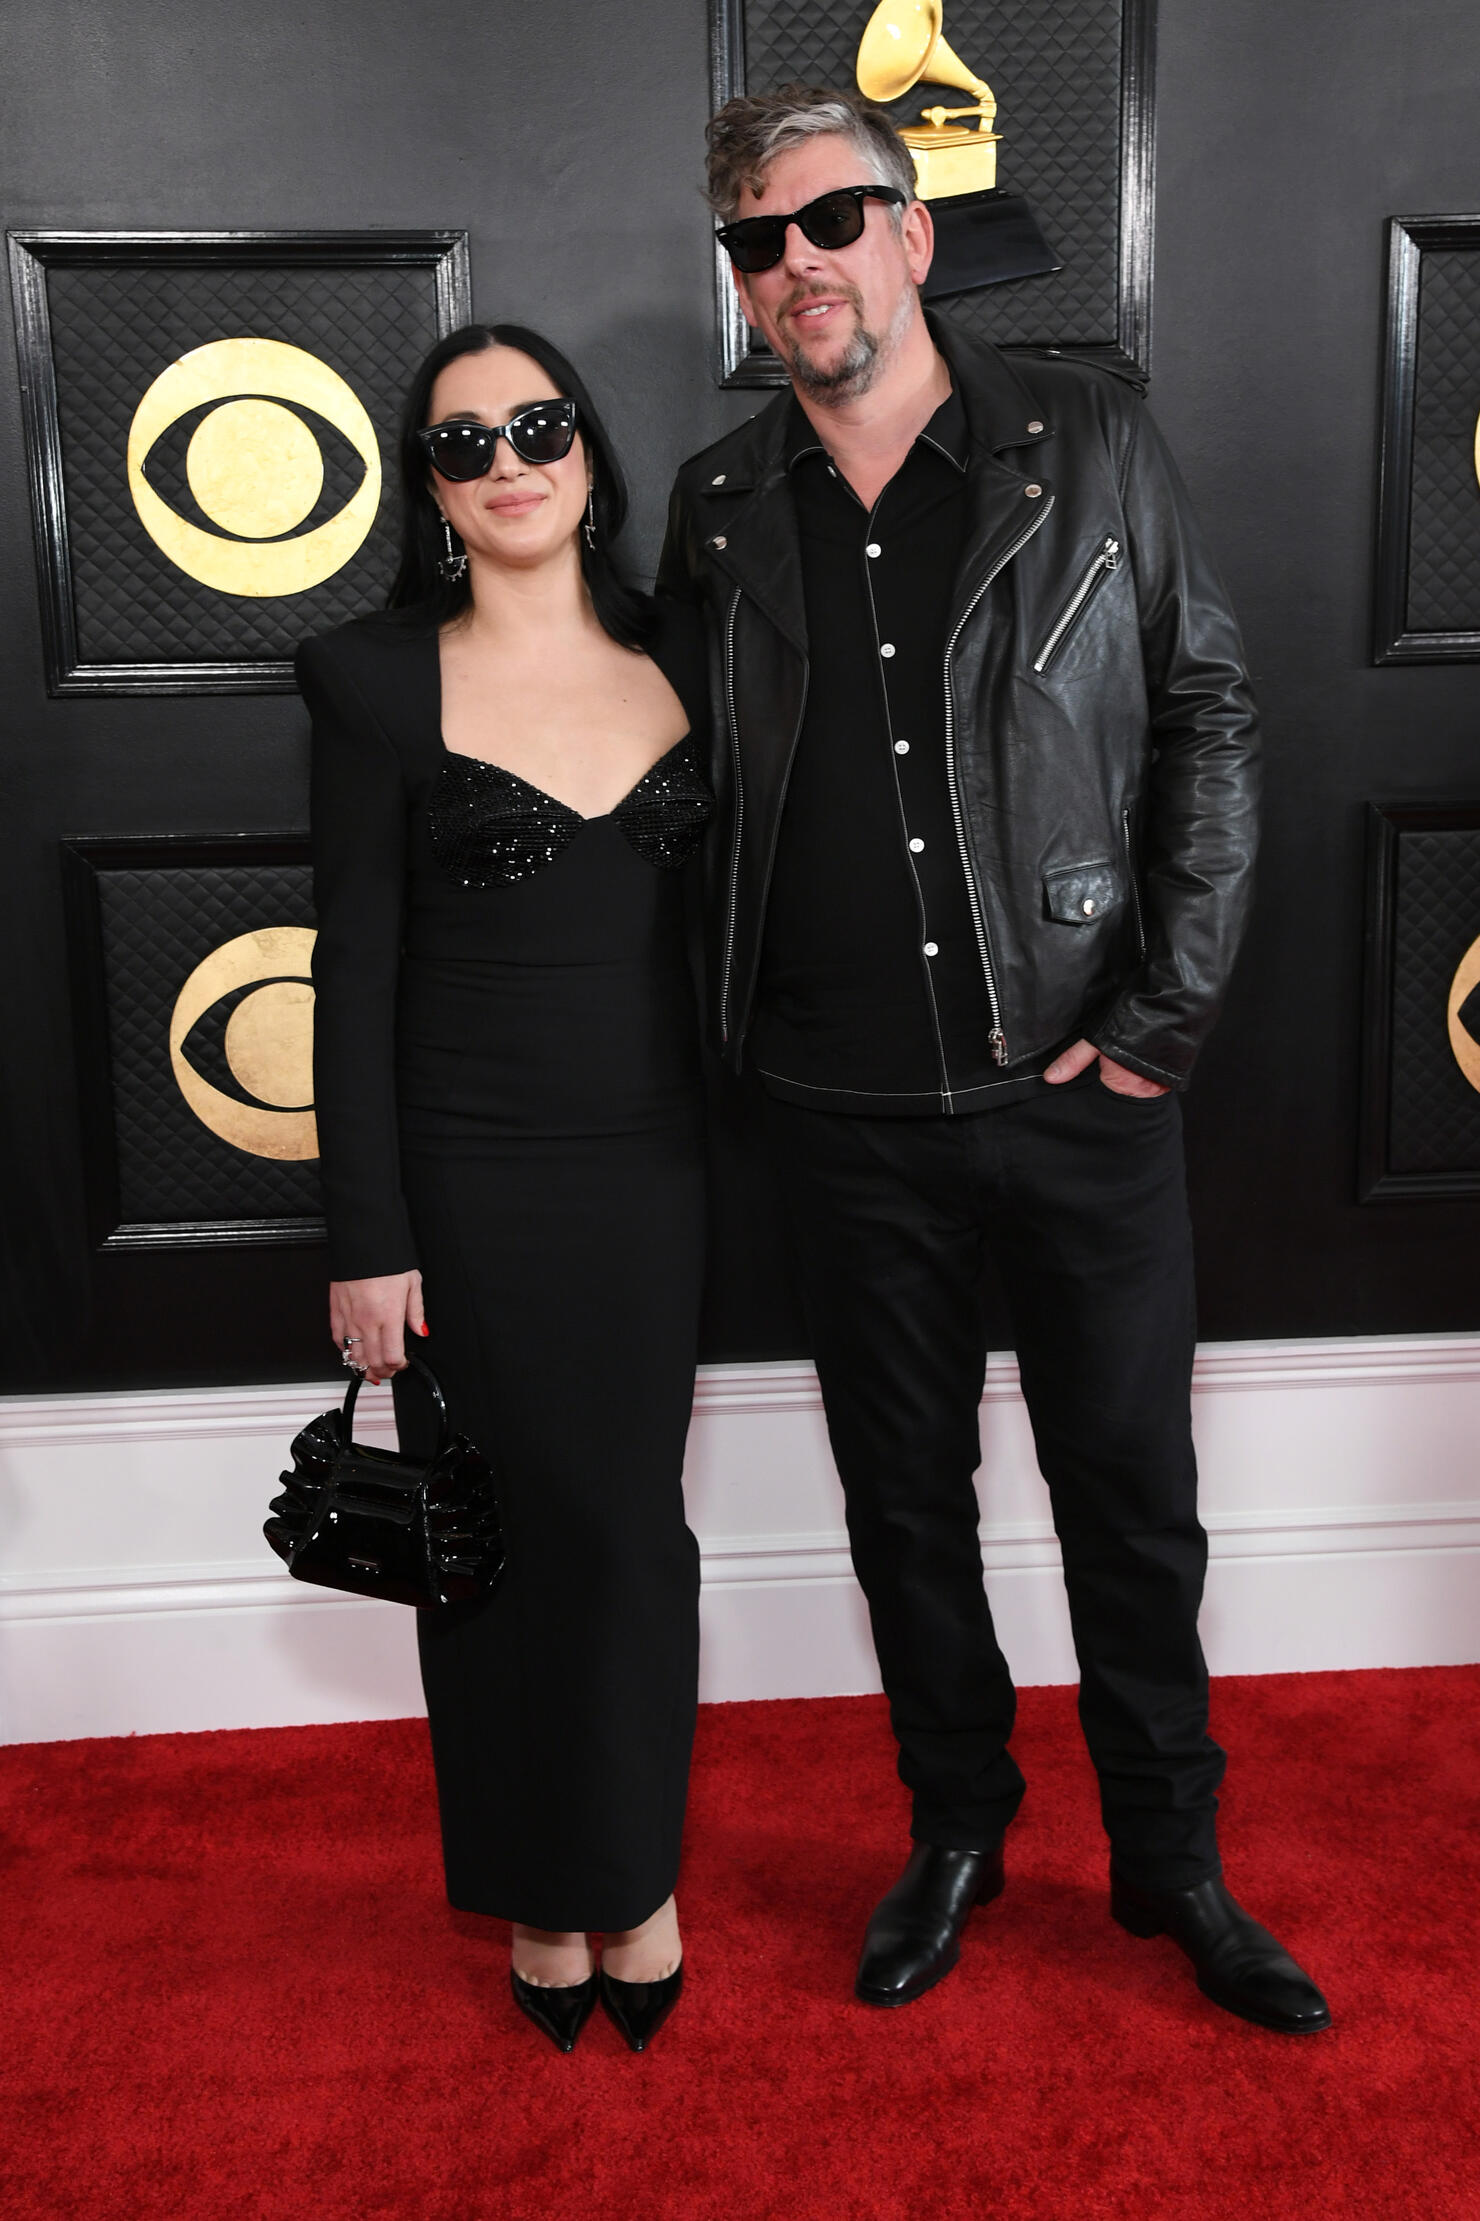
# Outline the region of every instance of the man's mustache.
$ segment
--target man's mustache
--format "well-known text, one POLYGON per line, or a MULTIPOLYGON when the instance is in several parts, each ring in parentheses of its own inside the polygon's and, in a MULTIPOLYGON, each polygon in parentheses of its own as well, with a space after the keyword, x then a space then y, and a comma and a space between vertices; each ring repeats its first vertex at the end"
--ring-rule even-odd
POLYGON ((863 308, 862 295, 858 288, 846 283, 825 284, 815 281, 799 283, 786 297, 778 310, 778 320, 791 314, 796 307, 811 299, 824 298, 843 298, 861 317, 863 308))

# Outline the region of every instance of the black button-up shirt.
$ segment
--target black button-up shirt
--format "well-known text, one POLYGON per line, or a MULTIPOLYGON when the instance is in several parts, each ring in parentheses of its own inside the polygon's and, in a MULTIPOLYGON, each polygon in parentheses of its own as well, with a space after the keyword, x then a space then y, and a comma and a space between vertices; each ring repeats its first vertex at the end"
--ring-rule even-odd
POLYGON ((784 805, 769 895, 753 1044, 755 1062, 770 1092, 816 1107, 868 1113, 934 1114, 983 1109, 1039 1090, 1044 1058, 1000 1071, 992 1056, 993 1019, 982 946, 948 774, 944 668, 950 607, 966 523, 967 424, 960 397, 953 388, 869 513, 834 466, 802 409, 793 401, 787 465, 799 529, 810 669, 807 702, 784 805))

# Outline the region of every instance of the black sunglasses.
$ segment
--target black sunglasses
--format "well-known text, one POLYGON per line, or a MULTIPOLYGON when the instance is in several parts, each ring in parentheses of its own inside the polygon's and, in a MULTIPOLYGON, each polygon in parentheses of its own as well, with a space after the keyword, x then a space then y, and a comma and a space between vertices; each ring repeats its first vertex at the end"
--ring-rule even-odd
POLYGON ((487 426, 474 422, 449 423, 420 429, 416 435, 434 470, 445 479, 464 483, 486 474, 492 466, 499 437, 504 434, 514 452, 529 463, 544 464, 558 462, 570 452, 575 434, 577 417, 576 404, 568 398, 526 406, 503 425, 487 426))
POLYGON ((773 268, 784 255, 787 228, 795 222, 811 245, 828 250, 849 246, 861 236, 865 222, 864 202, 872 198, 903 207, 909 198, 899 189, 871 184, 839 189, 822 195, 790 214, 747 217, 719 228, 716 235, 736 269, 749 275, 773 268))

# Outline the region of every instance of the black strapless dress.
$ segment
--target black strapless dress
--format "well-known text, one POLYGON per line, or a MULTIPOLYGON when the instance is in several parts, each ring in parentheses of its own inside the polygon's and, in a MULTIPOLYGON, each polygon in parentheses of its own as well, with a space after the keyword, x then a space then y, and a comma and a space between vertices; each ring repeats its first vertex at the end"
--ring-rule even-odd
MULTIPOLYGON (((422 1272, 430 1335, 421 1347, 441 1380, 456 1424, 496 1456, 508 1551, 507 1577, 486 1605, 419 1614, 419 1642, 439 1793, 448 1893, 455 1906, 550 1929, 622 1929, 642 1922, 675 1887, 697 1694, 698 1550, 685 1521, 680 1479, 693 1387, 703 1250, 704 1178, 694 991, 687 959, 681 865, 697 844, 710 803, 690 741, 673 748, 609 816, 587 821, 500 768, 434 748, 420 724, 402 760, 402 906, 394 1008, 394 1121, 404 1237, 385 1219, 377 1271, 405 1269, 395 1243, 408 1237, 422 1272)), ((364 1109, 341 1104, 327 1067, 365 1000, 346 986, 335 1026, 337 874, 332 839, 319 851, 321 1130, 333 1245, 336 1189, 365 1155, 364 1109)), ((330 702, 314 658, 365 627, 314 644, 299 670, 315 715, 316 831, 335 820, 330 702)), ((332 1265, 337 1278, 370 1270, 356 1219, 332 1265)), ((417 1432, 416 1390, 397 1384, 404 1434, 417 1432)), ((363 777, 344 811, 364 809, 363 777)))

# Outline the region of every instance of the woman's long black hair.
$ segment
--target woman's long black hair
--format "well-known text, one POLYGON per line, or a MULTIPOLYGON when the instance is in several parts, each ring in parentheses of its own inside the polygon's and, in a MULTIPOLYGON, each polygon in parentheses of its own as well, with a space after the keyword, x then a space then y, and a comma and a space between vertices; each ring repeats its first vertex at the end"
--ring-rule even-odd
POLYGON ((400 422, 398 445, 402 508, 400 563, 386 608, 406 622, 434 627, 448 623, 471 604, 469 575, 449 583, 437 568, 447 549, 442 521, 429 487, 429 464, 415 434, 428 423, 432 389, 440 371, 457 358, 499 345, 518 350, 540 365, 561 395, 576 402, 578 428, 592 471, 594 547, 588 546, 584 529, 578 535, 581 568, 594 610, 607 633, 629 649, 645 646, 653 629, 652 602, 629 582, 613 559, 612 545, 627 515, 627 488, 614 451, 584 385, 568 360, 543 336, 517 324, 472 324, 447 335, 432 348, 413 377, 400 422))

